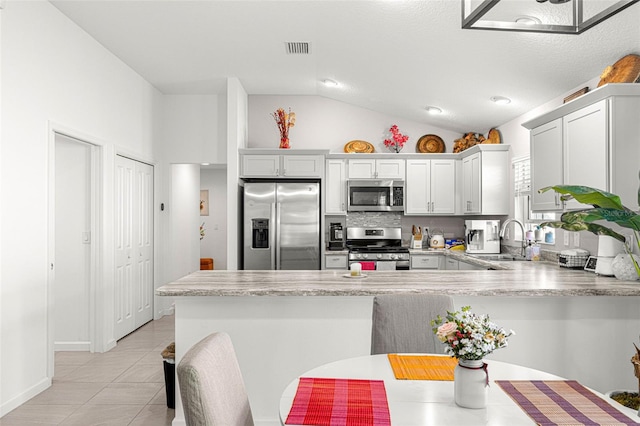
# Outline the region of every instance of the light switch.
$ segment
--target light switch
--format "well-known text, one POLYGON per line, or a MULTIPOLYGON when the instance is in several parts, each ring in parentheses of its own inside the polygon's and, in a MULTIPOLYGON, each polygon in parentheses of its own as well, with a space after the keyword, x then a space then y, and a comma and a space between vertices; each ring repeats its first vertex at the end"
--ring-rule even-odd
POLYGON ((580 244, 580 233, 578 232, 574 232, 573 235, 573 243, 574 247, 578 247, 580 244))
POLYGON ((85 244, 91 244, 91 233, 89 232, 82 232, 82 243, 85 244))
POLYGON ((564 246, 569 246, 569 231, 563 231, 563 238, 564 246))

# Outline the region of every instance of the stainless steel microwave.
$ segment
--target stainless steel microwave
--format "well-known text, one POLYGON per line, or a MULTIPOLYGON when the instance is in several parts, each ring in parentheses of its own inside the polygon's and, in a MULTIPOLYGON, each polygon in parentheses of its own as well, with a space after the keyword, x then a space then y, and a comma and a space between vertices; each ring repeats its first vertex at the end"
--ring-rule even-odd
POLYGON ((405 188, 404 181, 394 180, 348 180, 347 184, 348 192, 348 211, 404 211, 404 190, 405 188))

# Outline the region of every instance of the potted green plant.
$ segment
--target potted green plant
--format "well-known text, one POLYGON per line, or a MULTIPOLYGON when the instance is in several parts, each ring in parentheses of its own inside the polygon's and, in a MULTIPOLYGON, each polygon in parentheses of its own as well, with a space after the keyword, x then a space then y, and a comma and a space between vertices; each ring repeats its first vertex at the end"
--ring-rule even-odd
POLYGON ((580 210, 564 212, 561 216, 560 221, 545 222, 540 225, 572 231, 588 231, 598 235, 606 235, 622 242, 635 268, 637 274, 640 278, 640 267, 636 258, 632 253, 631 248, 627 245, 625 236, 601 224, 594 222, 603 221, 612 222, 623 228, 627 228, 633 231, 636 243, 640 251, 639 233, 640 229, 640 215, 622 204, 619 196, 608 192, 585 186, 558 185, 541 188, 538 192, 542 193, 552 190, 559 194, 563 201, 574 199, 583 204, 591 205, 593 207, 580 210))

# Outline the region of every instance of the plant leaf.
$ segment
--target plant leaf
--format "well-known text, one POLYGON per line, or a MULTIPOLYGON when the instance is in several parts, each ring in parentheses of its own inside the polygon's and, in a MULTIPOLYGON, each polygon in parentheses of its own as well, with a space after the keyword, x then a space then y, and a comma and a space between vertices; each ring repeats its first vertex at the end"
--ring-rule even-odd
MULTIPOLYGON (((554 228, 558 228, 573 232, 584 231, 589 231, 596 235, 606 235, 615 238, 625 244, 625 237, 622 235, 604 226, 598 224, 579 221, 570 223, 562 221, 556 221, 554 222, 545 222, 539 225, 544 228, 546 226, 554 228)), ((564 214, 563 219, 564 221, 564 214)))
POLYGON ((585 186, 563 185, 557 185, 540 189, 538 192, 543 193, 549 190, 553 190, 558 193, 563 194, 562 200, 567 200, 573 198, 583 204, 589 204, 598 207, 622 210, 628 209, 621 204, 620 196, 597 189, 585 186))

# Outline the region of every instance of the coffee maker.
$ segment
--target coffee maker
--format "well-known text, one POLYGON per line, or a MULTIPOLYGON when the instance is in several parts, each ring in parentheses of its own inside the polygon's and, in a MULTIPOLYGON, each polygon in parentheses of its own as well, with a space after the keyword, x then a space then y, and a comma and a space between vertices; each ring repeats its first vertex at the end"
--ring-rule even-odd
POLYGON ((338 223, 330 223, 329 239, 328 248, 330 250, 344 250, 344 236, 343 227, 341 223, 337 222, 338 223))
POLYGON ((500 238, 499 236, 500 220, 465 220, 465 229, 466 251, 468 253, 500 253, 500 238))

